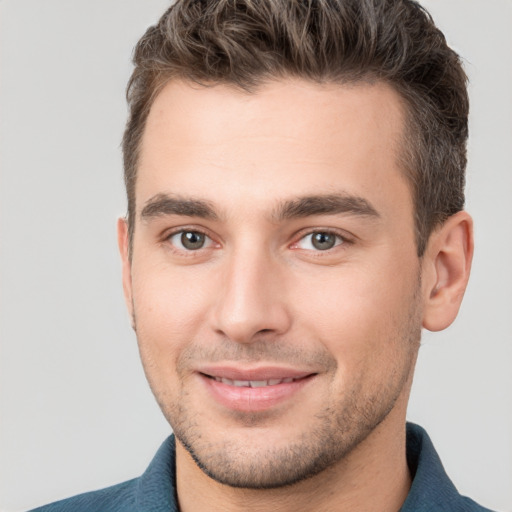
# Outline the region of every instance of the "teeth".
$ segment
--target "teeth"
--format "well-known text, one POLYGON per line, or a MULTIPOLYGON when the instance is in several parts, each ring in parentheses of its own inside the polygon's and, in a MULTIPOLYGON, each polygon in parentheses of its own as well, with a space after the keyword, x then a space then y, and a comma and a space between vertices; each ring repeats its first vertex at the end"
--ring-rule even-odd
POLYGON ((269 385, 268 382, 269 381, 250 381, 250 386, 253 387, 264 387, 269 385))
POLYGON ((239 387, 252 387, 254 388, 259 387, 263 387, 277 385, 283 383, 288 383, 292 382, 297 379, 289 378, 280 379, 258 380, 233 380, 226 378, 217 377, 213 377, 217 382, 221 382, 228 385, 239 387))

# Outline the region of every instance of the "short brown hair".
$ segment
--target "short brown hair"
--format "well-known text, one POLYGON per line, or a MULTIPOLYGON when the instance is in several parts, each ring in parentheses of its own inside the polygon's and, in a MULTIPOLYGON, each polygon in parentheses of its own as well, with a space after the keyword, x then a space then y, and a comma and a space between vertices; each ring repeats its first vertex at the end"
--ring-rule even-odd
POLYGON ((467 79, 459 57, 447 44, 444 36, 425 9, 413 0, 179 0, 166 11, 157 24, 148 29, 135 48, 133 60, 135 67, 126 90, 130 113, 123 139, 124 169, 128 203, 128 222, 131 241, 133 234, 135 217, 135 188, 138 158, 145 125, 153 100, 168 81, 175 78, 187 80, 206 86, 214 84, 230 84, 251 92, 266 80, 287 77, 297 77, 318 82, 344 83, 378 79, 389 84, 403 97, 407 106, 407 135, 403 143, 402 163, 411 185, 415 206, 416 240, 419 257, 423 254, 430 234, 435 227, 463 208, 468 127, 468 110, 467 79))

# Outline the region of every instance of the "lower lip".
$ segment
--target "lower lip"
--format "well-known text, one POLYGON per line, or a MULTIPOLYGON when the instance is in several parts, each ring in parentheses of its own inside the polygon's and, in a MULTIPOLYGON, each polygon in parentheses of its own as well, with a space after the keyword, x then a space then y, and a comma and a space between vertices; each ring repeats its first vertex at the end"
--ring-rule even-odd
POLYGON ((201 374, 201 378, 217 402, 226 408, 237 411, 250 412, 264 411, 281 404, 286 401, 291 399, 305 386, 314 379, 314 374, 291 382, 262 387, 240 387, 222 383, 201 374))

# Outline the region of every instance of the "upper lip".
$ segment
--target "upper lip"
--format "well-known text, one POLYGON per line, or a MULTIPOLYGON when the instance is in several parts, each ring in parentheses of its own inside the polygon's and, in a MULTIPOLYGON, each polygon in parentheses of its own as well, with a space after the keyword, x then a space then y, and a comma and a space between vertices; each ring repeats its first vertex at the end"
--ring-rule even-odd
POLYGON ((211 377, 224 378, 232 380, 251 381, 263 381, 273 379, 284 379, 288 378, 299 379, 314 374, 315 372, 304 370, 275 366, 261 366, 249 368, 245 368, 238 366, 224 365, 205 366, 198 369, 198 372, 211 377))

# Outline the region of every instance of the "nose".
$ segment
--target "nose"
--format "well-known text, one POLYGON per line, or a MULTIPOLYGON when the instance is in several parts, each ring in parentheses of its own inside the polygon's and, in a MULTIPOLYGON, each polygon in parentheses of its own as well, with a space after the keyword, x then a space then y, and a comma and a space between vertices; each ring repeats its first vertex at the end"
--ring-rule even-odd
POLYGON ((216 332, 221 334, 233 341, 246 344, 261 339, 261 335, 279 335, 284 333, 290 328, 291 318, 286 298, 286 287, 284 281, 285 271, 280 263, 264 250, 256 250, 252 247, 235 251, 224 262, 222 272, 222 282, 218 299, 213 307, 213 327, 216 332))

